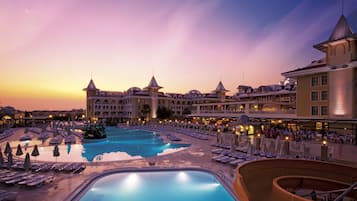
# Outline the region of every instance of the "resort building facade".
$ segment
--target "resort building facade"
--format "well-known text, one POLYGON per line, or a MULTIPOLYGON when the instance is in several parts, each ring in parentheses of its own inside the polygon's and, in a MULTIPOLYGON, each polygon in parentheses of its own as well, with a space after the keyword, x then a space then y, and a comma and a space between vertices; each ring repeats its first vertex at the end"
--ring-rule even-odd
POLYGON ((158 85, 154 75, 146 88, 141 89, 137 87, 133 87, 123 92, 113 91, 105 91, 98 89, 95 85, 93 80, 91 80, 85 90, 87 95, 86 102, 87 100, 86 111, 87 119, 93 121, 104 121, 108 123, 113 123, 129 121, 156 119, 159 110, 164 110, 171 113, 173 117, 182 117, 191 113, 193 104, 200 104, 218 102, 230 102, 232 97, 226 96, 226 90, 220 81, 216 89, 211 93, 202 93, 197 90, 192 90, 185 94, 173 93, 166 93, 159 91, 162 87, 158 85))
POLYGON ((297 89, 296 116, 300 118, 321 120, 324 123, 322 129, 332 129, 341 132, 351 133, 351 131, 356 132, 357 122, 357 34, 353 32, 346 18, 342 14, 328 40, 313 46, 325 54, 324 58, 317 60, 306 66, 286 72, 282 73, 283 76, 297 80, 297 89))
POLYGON ((237 101, 219 106, 223 108, 221 111, 214 108, 217 103, 203 104, 199 104, 195 105, 196 109, 191 116, 223 116, 234 117, 245 115, 257 119, 267 120, 272 122, 279 121, 291 126, 295 129, 301 127, 325 131, 334 131, 341 134, 352 134, 357 136, 357 34, 353 32, 346 18, 342 15, 333 30, 328 40, 313 46, 325 54, 324 58, 313 61, 309 65, 286 72, 281 74, 288 79, 295 80, 297 83, 273 87, 269 85, 268 89, 274 89, 266 92, 267 87, 261 87, 256 89, 246 86, 238 86, 238 92, 234 98, 237 101))
POLYGON ((227 96, 227 91, 221 81, 212 93, 202 93, 196 90, 192 90, 186 94, 170 93, 164 93, 160 91, 161 88, 153 77, 145 89, 134 87, 122 92, 101 91, 96 87, 92 79, 85 90, 87 94, 87 118, 91 120, 104 120, 108 122, 121 122, 140 119, 156 119, 159 108, 165 108, 172 111, 173 117, 226 118, 239 118, 243 115, 257 121, 259 125, 281 123, 292 129, 306 128, 324 131, 331 130, 338 132, 357 135, 357 34, 353 33, 346 18, 342 15, 328 40, 313 46, 317 49, 325 53, 324 58, 316 60, 303 67, 282 73, 286 79, 278 85, 261 86, 257 88, 242 85, 238 86, 238 92, 232 96, 227 96))

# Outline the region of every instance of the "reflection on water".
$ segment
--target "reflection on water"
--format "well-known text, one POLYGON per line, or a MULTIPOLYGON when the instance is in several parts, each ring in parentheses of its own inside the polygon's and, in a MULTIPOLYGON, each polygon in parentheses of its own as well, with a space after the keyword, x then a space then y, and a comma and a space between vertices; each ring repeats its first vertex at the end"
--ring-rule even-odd
MULTIPOLYGON (((82 144, 62 145, 59 146, 59 150, 60 154, 57 158, 53 157, 53 150, 54 146, 39 146, 40 155, 35 159, 41 161, 74 162, 86 162, 90 161, 94 162, 99 161, 112 161, 136 159, 155 156, 165 154, 167 154, 181 150, 190 145, 188 144, 180 144, 164 143, 160 136, 154 133, 145 131, 137 130, 121 129, 113 127, 106 127, 107 138, 102 140, 97 140, 87 141, 82 144)), ((34 141, 28 142, 30 147, 26 152, 32 153, 34 141)), ((24 155, 20 157, 24 157, 24 155)))

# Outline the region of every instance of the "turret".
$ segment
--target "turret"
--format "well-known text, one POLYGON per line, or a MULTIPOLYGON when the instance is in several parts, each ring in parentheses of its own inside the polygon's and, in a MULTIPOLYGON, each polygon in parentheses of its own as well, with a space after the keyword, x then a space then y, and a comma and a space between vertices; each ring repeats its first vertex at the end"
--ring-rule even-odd
POLYGON ((314 45, 314 49, 315 48, 325 53, 326 53, 326 64, 333 66, 337 66, 357 60, 356 47, 357 34, 354 34, 345 16, 341 15, 330 36, 328 40, 318 44, 314 45))
POLYGON ((157 113, 158 105, 158 100, 157 100, 159 88, 160 90, 162 87, 158 85, 158 84, 154 76, 153 75, 148 85, 145 89, 147 89, 151 98, 151 109, 150 116, 153 120, 154 119, 157 117, 156 111, 157 113))
POLYGON ((230 91, 228 90, 226 90, 222 82, 220 81, 217 86, 215 90, 213 91, 216 93, 217 97, 218 98, 220 102, 224 102, 226 97, 226 92, 230 91))
POLYGON ((82 90, 85 91, 86 91, 86 96, 87 94, 86 101, 86 116, 88 120, 93 120, 91 119, 95 118, 94 109, 94 98, 92 97, 96 96, 99 89, 97 89, 92 79, 91 79, 87 87, 82 90))

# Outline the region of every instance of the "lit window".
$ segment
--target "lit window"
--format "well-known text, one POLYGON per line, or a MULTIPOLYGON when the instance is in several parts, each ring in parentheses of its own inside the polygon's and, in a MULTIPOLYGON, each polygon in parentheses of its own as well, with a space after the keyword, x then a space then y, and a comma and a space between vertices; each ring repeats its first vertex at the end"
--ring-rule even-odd
POLYGON ((311 110, 312 114, 313 115, 318 115, 318 107, 316 106, 312 106, 312 112, 311 110))
POLYGON ((328 115, 328 107, 326 106, 321 106, 321 115, 328 115))
POLYGON ((323 75, 322 74, 321 81, 322 86, 323 85, 327 85, 328 83, 328 79, 327 74, 323 75))
POLYGON ((313 77, 312 78, 312 86, 317 86, 318 84, 318 78, 319 77, 315 76, 313 77))
POLYGON ((322 91, 321 94, 321 100, 328 100, 328 92, 326 91, 322 91))
POLYGON ((313 91, 311 94, 311 100, 313 101, 317 101, 318 99, 318 92, 317 91, 313 91))

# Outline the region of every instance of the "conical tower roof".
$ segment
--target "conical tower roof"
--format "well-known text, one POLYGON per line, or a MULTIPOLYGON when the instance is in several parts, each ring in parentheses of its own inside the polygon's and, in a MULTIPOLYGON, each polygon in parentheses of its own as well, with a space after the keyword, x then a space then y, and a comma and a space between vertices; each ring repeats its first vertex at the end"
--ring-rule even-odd
POLYGON ((153 75, 147 87, 145 88, 150 89, 150 88, 153 89, 159 89, 163 87, 159 86, 154 76, 153 75))
POLYGON ((332 33, 331 34, 329 38, 330 41, 334 41, 339 39, 344 38, 353 34, 353 32, 345 16, 343 15, 341 15, 341 16, 334 28, 332 33))
POLYGON ((97 89, 95 85, 93 80, 91 79, 87 87, 83 89, 84 91, 89 90, 97 90, 97 89))
POLYGON ((230 90, 225 89, 225 88, 222 82, 220 81, 217 86, 215 92, 227 92, 230 90))
POLYGON ((341 15, 330 36, 328 40, 315 45, 314 44, 314 48, 315 48, 322 51, 327 51, 328 44, 329 44, 332 42, 337 41, 343 39, 352 39, 356 40, 357 38, 357 34, 354 34, 351 27, 348 22, 345 16, 343 15, 341 15))

